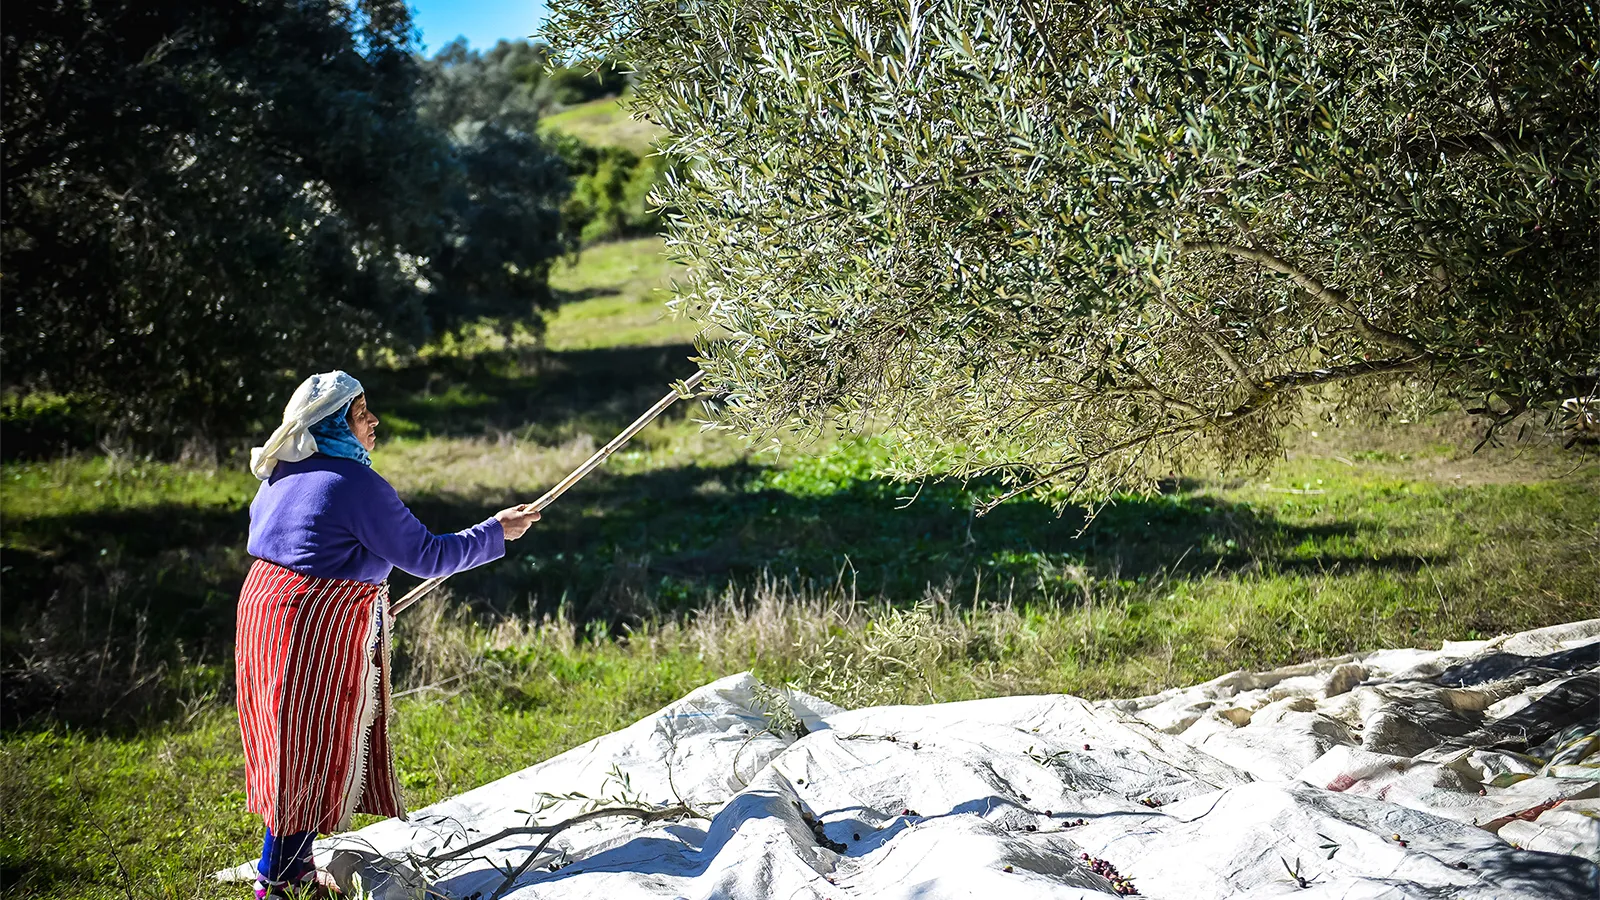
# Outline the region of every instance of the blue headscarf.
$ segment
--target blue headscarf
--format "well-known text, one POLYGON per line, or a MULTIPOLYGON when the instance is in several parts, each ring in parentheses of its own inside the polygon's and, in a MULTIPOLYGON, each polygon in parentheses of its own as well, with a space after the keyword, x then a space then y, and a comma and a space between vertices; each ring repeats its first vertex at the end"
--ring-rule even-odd
POLYGON ((353 399, 336 412, 325 417, 307 429, 315 441, 318 452, 328 456, 354 460, 370 467, 371 461, 368 451, 355 436, 349 425, 348 415, 353 399))

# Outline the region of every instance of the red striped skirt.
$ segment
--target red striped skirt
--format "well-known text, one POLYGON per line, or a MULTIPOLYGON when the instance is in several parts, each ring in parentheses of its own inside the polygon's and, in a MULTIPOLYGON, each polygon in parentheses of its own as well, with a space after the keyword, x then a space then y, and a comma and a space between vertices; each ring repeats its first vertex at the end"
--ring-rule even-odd
POLYGON ((390 615, 386 585, 309 577, 263 560, 255 561, 240 592, 236 648, 238 709, 245 753, 248 807, 277 835, 311 831, 328 834, 348 829, 353 812, 405 817, 392 759, 387 723, 391 710, 389 686, 390 615))

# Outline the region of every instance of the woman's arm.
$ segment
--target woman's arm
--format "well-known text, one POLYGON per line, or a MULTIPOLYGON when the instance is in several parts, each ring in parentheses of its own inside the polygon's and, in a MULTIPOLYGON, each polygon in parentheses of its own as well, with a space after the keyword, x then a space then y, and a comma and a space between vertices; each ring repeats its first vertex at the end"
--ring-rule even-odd
POLYGON ((408 509, 388 483, 374 473, 374 485, 364 491, 364 508, 356 517, 351 528, 362 545, 394 566, 419 577, 445 576, 501 558, 505 552, 505 534, 501 522, 493 517, 460 532, 440 535, 433 534, 408 509))

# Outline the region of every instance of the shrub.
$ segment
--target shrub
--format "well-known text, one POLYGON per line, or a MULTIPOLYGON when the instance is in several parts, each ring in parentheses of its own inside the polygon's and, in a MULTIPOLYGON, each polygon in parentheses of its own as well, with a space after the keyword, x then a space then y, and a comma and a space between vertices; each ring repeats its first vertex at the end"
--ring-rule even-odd
POLYGON ((614 146, 595 147, 569 135, 556 135, 555 145, 573 175, 573 190, 562 209, 564 227, 584 245, 630 236, 655 233, 661 227, 662 215, 651 200, 652 192, 665 181, 672 162, 664 156, 654 155, 643 158, 625 148, 614 146))

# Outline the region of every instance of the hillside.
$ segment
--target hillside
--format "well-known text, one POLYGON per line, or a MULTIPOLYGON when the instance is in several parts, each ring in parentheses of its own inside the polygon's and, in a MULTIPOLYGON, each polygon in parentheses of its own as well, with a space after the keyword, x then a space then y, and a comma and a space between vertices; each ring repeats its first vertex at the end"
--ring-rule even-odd
POLYGON ((564 131, 594 146, 621 146, 642 156, 652 151, 654 142, 666 132, 660 127, 644 120, 630 117, 623 97, 606 97, 580 104, 544 118, 540 123, 541 129, 564 131))
POLYGON ((557 266, 551 277, 551 286, 564 301, 547 323, 546 344, 553 351, 570 351, 622 346, 644 347, 689 343, 695 333, 695 326, 686 320, 671 318, 666 308, 667 288, 677 268, 663 256, 664 242, 660 237, 646 237, 600 244, 583 249, 580 258, 557 266))

